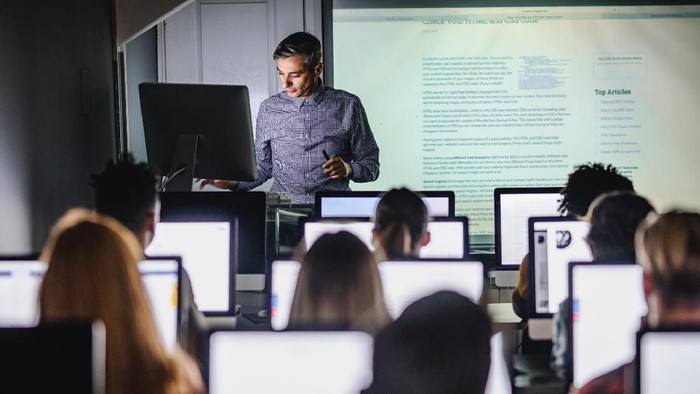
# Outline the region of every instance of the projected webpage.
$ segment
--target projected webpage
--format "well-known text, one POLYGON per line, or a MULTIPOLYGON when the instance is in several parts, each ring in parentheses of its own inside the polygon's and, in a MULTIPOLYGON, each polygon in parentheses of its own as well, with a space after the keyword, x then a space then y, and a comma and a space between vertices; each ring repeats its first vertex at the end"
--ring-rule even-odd
MULTIPOLYGON (((651 199, 662 210, 677 206, 700 208, 700 184, 696 180, 700 157, 696 152, 700 139, 697 127, 700 122, 700 81, 697 77, 697 66, 700 62, 700 6, 668 7, 538 7, 438 8, 334 8, 332 12, 332 85, 360 96, 382 154, 382 170, 377 182, 353 185, 353 190, 382 189, 403 185, 418 190, 454 190, 457 214, 470 217, 470 236, 494 234, 492 190, 496 187, 538 187, 564 184, 574 165, 596 161, 612 163, 633 180, 637 191, 651 199)), ((335 3, 354 4, 350 0, 335 3)))
POLYGON ((591 225, 587 222, 580 221, 545 221, 533 223, 533 229, 535 252, 533 259, 534 271, 535 313, 550 314, 558 312, 560 303, 568 296, 568 266, 571 261, 580 262, 591 261, 592 257, 590 249, 585 240, 591 225))
POLYGON ((641 318, 647 314, 647 307, 642 285, 642 267, 636 264, 614 265, 574 265, 571 274, 573 309, 573 346, 574 386, 579 388, 599 376, 631 361, 636 354, 636 333, 640 328, 641 318))
POLYGON ((25 327, 37 324, 39 317, 39 309, 38 296, 43 276, 47 268, 47 264, 40 261, 0 261, 0 327, 25 327))
POLYGON ((153 256, 181 256, 183 266, 187 271, 191 279, 194 298, 197 305, 201 311, 210 312, 225 312, 229 310, 230 266, 230 230, 228 222, 161 222, 156 225, 155 237, 146 250, 146 254, 153 256))

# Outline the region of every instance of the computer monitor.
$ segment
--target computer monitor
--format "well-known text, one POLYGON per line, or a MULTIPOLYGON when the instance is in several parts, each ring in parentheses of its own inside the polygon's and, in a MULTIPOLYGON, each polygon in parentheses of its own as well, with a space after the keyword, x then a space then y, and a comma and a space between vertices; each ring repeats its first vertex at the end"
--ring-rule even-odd
POLYGON ((682 329, 672 330, 657 330, 643 331, 638 334, 637 345, 637 352, 638 358, 636 378, 636 392, 642 394, 663 394, 667 393, 682 394, 689 394, 698 392, 698 375, 697 366, 700 361, 700 330, 692 329, 682 329))
POLYGON ((272 262, 271 266, 270 291, 270 321, 272 329, 279 331, 286 329, 288 325, 293 299, 295 292, 301 265, 298 261, 290 260, 278 260, 272 262))
MULTIPOLYGON (((475 302, 480 302, 484 286, 484 272, 483 265, 480 261, 425 259, 423 260, 388 261, 379 263, 379 270, 382 283, 384 299, 390 315, 394 318, 398 317, 408 305, 421 298, 440 290, 452 290, 470 298, 475 302)), ((292 260, 282 260, 271 263, 271 285, 270 302, 271 324, 273 330, 283 330, 287 327, 301 264, 292 260)))
MULTIPOLYGON (((371 217, 375 215, 377 205, 384 191, 322 191, 315 194, 315 208, 316 216, 321 218, 364 217, 371 217)), ((417 191, 416 193, 422 195, 422 199, 428 210, 428 214, 432 217, 451 217, 455 215, 455 194, 451 191, 417 191)))
MULTIPOLYGON (((231 262, 236 268, 230 273, 235 275, 235 291, 259 291, 264 289, 266 268, 266 196, 264 192, 183 192, 161 193, 161 205, 160 218, 162 222, 230 221, 237 218, 239 232, 230 234, 232 245, 237 242, 237 253, 233 253, 231 262)), ((187 263, 183 262, 188 270, 187 263)))
POLYGON ((170 177, 165 183, 164 190, 173 191, 192 190, 192 178, 205 178, 250 181, 257 179, 256 159, 254 151, 251 115, 248 90, 245 86, 170 83, 141 83, 139 90, 147 153, 149 165, 170 177))
POLYGON ((39 319, 39 309, 38 296, 43 277, 47 267, 47 263, 33 259, 29 259, 22 257, 0 257, 0 327, 29 327, 37 324, 39 319))
POLYGON ((641 318, 647 314, 647 307, 642 284, 642 266, 635 264, 609 264, 572 262, 569 267, 569 295, 572 301, 572 324, 569 334, 572 346, 573 362, 573 385, 579 388, 595 378, 633 360, 636 352, 636 335, 641 325, 641 318))
MULTIPOLYGON (((419 250, 419 258, 462 258, 468 254, 469 247, 468 240, 468 221, 466 217, 445 217, 443 218, 435 218, 428 223, 427 230, 431 235, 430 242, 419 250)), ((327 220, 309 218, 303 220, 305 245, 308 250, 319 237, 326 233, 334 233, 344 230, 352 233, 365 243, 372 252, 374 248, 372 232, 374 224, 366 218, 349 218, 325 219, 327 220)))
POLYGON ((321 332, 269 332, 215 331, 209 336, 209 362, 208 385, 210 394, 230 393, 234 391, 244 393, 289 393, 293 392, 316 393, 358 393, 369 385, 372 379, 372 367, 373 341, 371 336, 365 333, 352 331, 340 332, 325 331, 321 332))
POLYGON ((138 263, 138 268, 150 303, 153 316, 164 347, 171 353, 175 351, 178 340, 183 319, 188 318, 184 306, 182 292, 183 291, 181 275, 181 259, 177 257, 151 257, 138 263))
POLYGON ((558 312, 560 303, 568 296, 568 266, 570 262, 578 262, 591 261, 592 257, 590 249, 585 239, 590 228, 589 222, 560 217, 530 217, 528 221, 529 241, 529 283, 528 287, 529 295, 528 299, 529 317, 534 318, 551 318, 554 313, 558 312))
POLYGON ((100 322, 62 322, 29 327, 0 328, 0 348, 2 352, 0 359, 0 370, 2 374, 2 392, 41 393, 104 393, 106 378, 106 334, 104 325, 100 322))
POLYGON ((495 251, 495 265, 500 268, 507 268, 518 269, 523 258, 528 252, 528 217, 559 216, 558 209, 561 197, 560 188, 552 187, 531 188, 494 188, 495 251))
POLYGON ((237 231, 237 223, 234 217, 228 221, 216 222, 196 221, 188 222, 163 222, 157 223, 154 239, 146 249, 147 256, 165 256, 178 255, 182 257, 182 264, 189 274, 192 284, 192 290, 195 302, 201 311, 208 315, 232 315, 235 310, 235 286, 234 281, 236 244, 231 238, 235 239, 237 231))
POLYGON ((453 290, 473 300, 476 304, 480 301, 484 286, 484 273, 483 264, 478 261, 450 260, 408 260, 404 261, 384 261, 379 263, 379 270, 381 278, 385 304, 390 315, 395 319, 411 304, 419 299, 441 290, 453 290))

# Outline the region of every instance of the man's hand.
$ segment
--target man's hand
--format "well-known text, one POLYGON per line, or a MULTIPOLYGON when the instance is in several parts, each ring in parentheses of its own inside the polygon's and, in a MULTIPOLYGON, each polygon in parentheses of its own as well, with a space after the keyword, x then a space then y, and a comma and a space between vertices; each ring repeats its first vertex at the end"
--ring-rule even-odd
POLYGON ((234 181, 214 179, 198 179, 197 181, 199 184, 199 189, 202 190, 205 185, 211 185, 215 187, 220 189, 235 190, 238 186, 238 181, 234 181))
POLYGON ((335 156, 323 163, 323 172, 328 175, 332 179, 337 179, 345 177, 350 177, 352 174, 352 167, 348 164, 343 161, 340 157, 335 156))

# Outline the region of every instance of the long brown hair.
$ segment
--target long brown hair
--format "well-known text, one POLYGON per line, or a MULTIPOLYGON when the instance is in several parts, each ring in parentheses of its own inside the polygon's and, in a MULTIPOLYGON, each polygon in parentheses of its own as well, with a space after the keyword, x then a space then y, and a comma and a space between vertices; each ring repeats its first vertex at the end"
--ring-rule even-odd
POLYGON ((354 329, 372 333, 387 324, 390 320, 384 301, 382 288, 377 265, 372 254, 364 243, 349 232, 343 231, 334 234, 325 234, 318 239, 304 256, 290 314, 290 328, 335 328, 354 329))
POLYGON ((106 383, 107 393, 168 393, 177 391, 177 367, 165 351, 157 334, 156 327, 137 267, 137 261, 143 256, 138 242, 128 229, 113 219, 101 216, 82 209, 75 209, 69 211, 54 227, 40 259, 49 263, 40 291, 40 322, 67 320, 100 320, 105 324, 107 336, 107 366, 106 383))

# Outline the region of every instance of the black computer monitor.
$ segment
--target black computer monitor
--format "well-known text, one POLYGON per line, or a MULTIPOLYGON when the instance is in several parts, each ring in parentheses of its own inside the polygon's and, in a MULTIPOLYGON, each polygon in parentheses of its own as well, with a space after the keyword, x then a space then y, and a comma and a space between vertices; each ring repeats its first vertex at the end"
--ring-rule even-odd
MULTIPOLYGON (((369 217, 374 216, 378 202, 385 192, 383 191, 324 191, 315 193, 315 213, 317 217, 327 218, 334 217, 369 217)), ((417 191, 416 193, 421 195, 431 217, 451 217, 455 215, 455 194, 451 191, 417 191)))
POLYGON ((106 359, 106 332, 102 322, 68 322, 44 324, 33 327, 0 328, 0 347, 2 354, 0 358, 0 369, 2 377, 2 392, 40 393, 103 393, 105 389, 106 359))
POLYGON ((558 216, 558 211, 561 187, 519 187, 517 188, 494 188, 495 251, 495 265, 502 269, 518 269, 523 258, 528 252, 528 217, 558 216))
POLYGON ((257 179, 256 162, 253 143, 253 134, 248 90, 246 86, 167 83, 141 83, 139 89, 147 153, 149 165, 167 176, 162 190, 175 191, 191 190, 193 178, 205 178, 250 181, 257 179))
MULTIPOLYGON (((264 192, 213 192, 183 192, 161 193, 161 208, 160 217, 162 222, 195 221, 228 221, 233 218, 237 219, 238 225, 237 253, 231 257, 236 258, 235 267, 233 271, 236 290, 263 290, 265 285, 266 261, 266 196, 264 192)), ((231 243, 236 242, 232 233, 231 243)))

